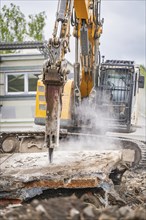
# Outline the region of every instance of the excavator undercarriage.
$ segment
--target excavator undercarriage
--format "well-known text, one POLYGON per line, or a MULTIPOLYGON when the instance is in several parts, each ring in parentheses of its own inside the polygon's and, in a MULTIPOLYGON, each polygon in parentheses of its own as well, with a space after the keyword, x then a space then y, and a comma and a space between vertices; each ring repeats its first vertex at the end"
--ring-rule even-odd
MULTIPOLYGON (((138 167, 146 167, 146 156, 145 143, 144 141, 129 139, 131 138, 124 138, 120 137, 115 137, 108 135, 100 135, 75 132, 68 132, 64 129, 61 129, 59 137, 60 145, 55 151, 66 150, 67 152, 71 150, 78 152, 86 150, 96 151, 107 150, 121 150, 123 157, 123 162, 128 164, 129 167, 137 168, 138 167)), ((4 132, 0 134, 0 150, 1 154, 28 153, 43 152, 47 152, 48 150, 44 143, 45 135, 45 131, 37 131, 35 132, 29 132, 31 133, 25 132, 4 132)))

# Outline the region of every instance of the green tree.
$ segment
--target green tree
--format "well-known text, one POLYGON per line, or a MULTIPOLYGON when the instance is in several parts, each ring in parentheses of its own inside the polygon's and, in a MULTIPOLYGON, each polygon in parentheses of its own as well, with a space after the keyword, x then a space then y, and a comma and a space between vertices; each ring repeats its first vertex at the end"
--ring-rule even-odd
MULTIPOLYGON (((9 7, 5 5, 3 7, 1 10, 0 15, 0 41, 3 42, 22 42, 26 40, 27 39, 28 41, 28 37, 32 37, 30 38, 37 41, 42 41, 43 39, 43 30, 45 25, 45 21, 46 17, 45 12, 41 12, 35 15, 29 15, 27 20, 29 21, 27 22, 26 23, 26 18, 24 14, 21 12, 20 7, 15 5, 11 3, 9 7)), ((9 53, 14 51, 4 51, 1 53, 9 53)))
POLYGON ((146 88, 146 67, 144 65, 140 65, 140 73, 144 76, 145 80, 145 90, 146 88))
POLYGON ((146 67, 144 65, 140 65, 140 71, 146 78, 146 67))
POLYGON ((3 7, 0 14, 0 41, 9 42, 17 41, 22 42, 24 39, 26 32, 26 22, 24 14, 21 12, 19 6, 17 6, 11 3, 9 9, 5 4, 3 7))
POLYGON ((45 21, 46 17, 45 12, 40 12, 39 14, 33 15, 29 15, 30 22, 29 20, 28 25, 28 35, 36 40, 41 41, 43 38, 43 29, 45 25, 45 21))

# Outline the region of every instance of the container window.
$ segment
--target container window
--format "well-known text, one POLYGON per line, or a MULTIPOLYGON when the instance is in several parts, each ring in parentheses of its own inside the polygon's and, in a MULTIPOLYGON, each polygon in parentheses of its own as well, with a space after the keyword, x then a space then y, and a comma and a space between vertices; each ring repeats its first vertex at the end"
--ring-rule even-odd
POLYGON ((8 92, 12 92, 16 93, 17 92, 24 92, 24 74, 19 74, 15 75, 8 75, 8 92))
POLYGON ((6 76, 6 94, 14 95, 17 94, 17 95, 22 94, 35 94, 37 89, 37 85, 38 75, 41 73, 35 72, 25 72, 21 73, 17 72, 18 73, 7 73, 6 76))
POLYGON ((34 73, 30 73, 29 75, 28 73, 28 92, 36 92, 37 86, 38 74, 34 73))

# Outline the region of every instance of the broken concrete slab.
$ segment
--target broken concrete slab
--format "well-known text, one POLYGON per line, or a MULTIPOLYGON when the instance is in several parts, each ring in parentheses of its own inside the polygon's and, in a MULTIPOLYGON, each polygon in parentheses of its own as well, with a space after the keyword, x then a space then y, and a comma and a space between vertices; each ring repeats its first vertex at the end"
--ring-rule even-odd
POLYGON ((12 155, 1 155, 0 166, 1 170, 0 177, 0 199, 16 199, 25 200, 33 197, 40 194, 45 190, 49 189, 68 188, 83 188, 106 187, 110 187, 111 182, 109 179, 109 175, 113 169, 115 169, 122 160, 122 153, 119 151, 105 151, 101 152, 93 151, 76 152, 56 151, 54 154, 54 160, 52 164, 49 163, 48 158, 48 152, 40 153, 23 153, 25 154, 16 153, 12 155))
MULTIPOLYGON (((13 155, 14 154, 2 154, 4 153, 0 154, 0 166, 3 162, 4 164, 4 160, 5 161, 13 155)), ((1 168, 1 165, 0 167, 1 168)), ((0 169, 0 170, 1 170, 2 169, 0 169)))

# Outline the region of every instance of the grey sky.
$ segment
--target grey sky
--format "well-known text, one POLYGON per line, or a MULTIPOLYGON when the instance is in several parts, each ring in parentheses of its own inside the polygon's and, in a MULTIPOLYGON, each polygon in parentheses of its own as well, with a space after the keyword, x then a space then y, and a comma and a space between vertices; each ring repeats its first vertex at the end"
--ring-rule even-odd
MULTIPOLYGON (((138 64, 140 63, 146 65, 146 52, 145 54, 146 46, 146 0, 102 0, 101 11, 102 17, 104 18, 103 33, 101 39, 101 54, 104 55, 108 59, 126 59, 135 60, 138 64)), ((46 39, 50 38, 52 33, 55 16, 57 5, 57 0, 31 0, 33 1, 27 0, 1 0, 1 8, 5 4, 10 5, 8 4, 13 3, 19 5, 21 10, 25 15, 38 13, 42 11, 46 11, 47 18, 45 30, 44 34, 46 39)), ((71 53, 66 56, 70 61, 74 62, 74 40, 72 37, 71 42, 71 53)))

